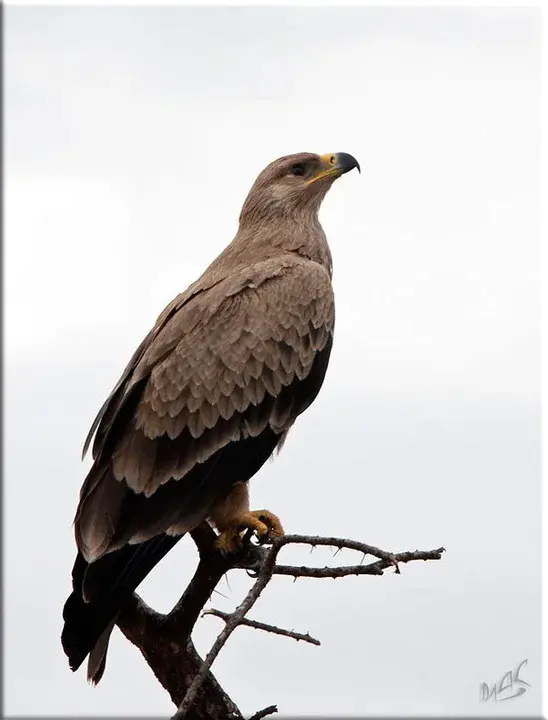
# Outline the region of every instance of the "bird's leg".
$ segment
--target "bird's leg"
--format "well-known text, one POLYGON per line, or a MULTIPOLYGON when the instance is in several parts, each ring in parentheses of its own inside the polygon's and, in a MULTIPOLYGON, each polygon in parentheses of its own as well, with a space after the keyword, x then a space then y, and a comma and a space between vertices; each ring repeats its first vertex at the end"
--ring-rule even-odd
POLYGON ((243 540, 242 536, 245 530, 249 529, 255 532, 260 540, 265 540, 274 536, 283 536, 284 532, 279 518, 267 510, 249 511, 249 497, 247 483, 240 483, 234 487, 228 497, 214 507, 209 518, 221 533, 216 541, 216 547, 224 553, 235 553, 242 548, 243 540))

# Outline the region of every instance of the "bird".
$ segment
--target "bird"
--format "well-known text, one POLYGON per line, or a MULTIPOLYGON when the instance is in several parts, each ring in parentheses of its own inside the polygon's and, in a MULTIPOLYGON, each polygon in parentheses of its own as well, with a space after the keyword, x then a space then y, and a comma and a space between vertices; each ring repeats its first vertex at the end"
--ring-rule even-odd
POLYGON ((185 534, 206 521, 217 531, 216 548, 224 554, 238 552, 247 530, 263 540, 283 535, 282 521, 269 510, 250 510, 249 481, 284 442, 297 417, 311 405, 324 382, 333 342, 335 314, 332 255, 317 213, 334 180, 360 165, 352 155, 343 152, 319 155, 307 152, 284 156, 270 163, 256 178, 242 206, 236 237, 192 284, 163 310, 152 329, 141 342, 95 419, 84 444, 83 457, 92 446, 92 465, 82 485, 73 525, 77 551, 72 573, 72 591, 63 607, 62 645, 73 672, 88 658, 87 678, 96 685, 104 674, 109 639, 121 604, 185 534))

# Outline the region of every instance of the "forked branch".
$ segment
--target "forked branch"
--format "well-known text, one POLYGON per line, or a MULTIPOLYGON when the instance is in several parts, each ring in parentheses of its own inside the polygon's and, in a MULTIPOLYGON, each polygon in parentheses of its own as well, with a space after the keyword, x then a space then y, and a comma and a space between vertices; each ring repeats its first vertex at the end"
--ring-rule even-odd
MULTIPOLYGON (((243 720, 243 715, 211 674, 211 666, 235 629, 242 625, 319 645, 319 641, 309 635, 247 619, 247 614, 275 575, 316 578, 337 578, 353 575, 382 575, 386 569, 393 567, 396 573, 400 573, 399 565, 418 560, 439 560, 445 548, 426 551, 408 551, 394 554, 364 543, 342 538, 301 535, 289 535, 274 539, 269 546, 257 545, 247 541, 239 554, 225 557, 215 549, 214 543, 216 536, 210 526, 205 523, 191 533, 201 556, 195 574, 180 599, 169 614, 163 615, 153 610, 135 593, 121 611, 117 623, 126 637, 139 648, 155 675, 169 693, 177 709, 173 720, 201 720, 217 718, 243 720), (329 546, 338 549, 350 549, 362 553, 362 561, 368 555, 376 559, 368 564, 357 564, 333 567, 290 566, 277 563, 277 557, 282 548, 289 545, 329 546), (244 569, 256 579, 240 605, 231 614, 212 609, 202 611, 218 583, 227 571, 239 568, 244 569), (201 614, 215 615, 226 623, 203 662, 198 655, 191 640, 192 630, 201 614)), ((278 711, 275 705, 254 714, 256 720, 278 711)))

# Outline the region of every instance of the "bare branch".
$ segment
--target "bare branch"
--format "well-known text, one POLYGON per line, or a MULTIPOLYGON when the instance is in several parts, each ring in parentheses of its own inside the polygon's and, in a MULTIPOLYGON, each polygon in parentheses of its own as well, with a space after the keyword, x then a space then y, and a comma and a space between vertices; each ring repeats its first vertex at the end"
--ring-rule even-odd
POLYGON ((135 593, 133 593, 123 606, 117 620, 118 625, 124 634, 131 642, 139 647, 141 645, 146 645, 148 638, 156 633, 164 616, 154 610, 144 602, 140 596, 135 593))
POLYGON ((230 569, 231 565, 219 552, 209 555, 201 555, 195 574, 180 599, 165 619, 166 629, 180 641, 189 638, 202 609, 211 596, 216 586, 226 572, 230 569))
POLYGON ((279 539, 284 541, 283 544, 307 544, 313 547, 322 546, 334 547, 340 549, 349 549, 358 551, 367 555, 368 554, 381 559, 390 560, 393 558, 393 554, 371 545, 345 538, 315 536, 294 534, 292 535, 287 535, 279 539))
POLYGON ((383 569, 376 567, 376 563, 364 566, 357 566, 327 567, 319 568, 317 567, 277 565, 274 570, 274 574, 281 575, 291 576, 295 578, 305 577, 314 578, 330 578, 334 579, 344 577, 351 575, 383 575, 383 569))
MULTIPOLYGON (((190 640, 179 642, 178 638, 165 632, 163 621, 165 616, 152 610, 136 593, 125 604, 117 619, 117 623, 126 638, 139 649, 158 680, 168 692, 175 705, 179 704, 185 696, 192 681, 202 666, 202 661, 190 640)), ((216 718, 243 720, 242 714, 211 673, 204 678, 203 690, 192 711, 192 720, 208 720, 216 718)))
MULTIPOLYGON (((318 645, 319 641, 309 635, 250 620, 245 617, 274 575, 319 578, 337 578, 352 575, 382 575, 387 568, 394 567, 399 574, 399 564, 419 560, 439 560, 444 549, 408 552, 394 554, 364 543, 342 538, 301 535, 288 535, 273 540, 269 546, 251 543, 249 532, 244 539, 244 548, 236 555, 224 556, 215 549, 216 533, 205 523, 191 532, 200 557, 194 576, 174 608, 166 615, 157 613, 135 594, 124 604, 116 622, 126 637, 139 648, 145 659, 178 708, 174 718, 189 720, 203 720, 207 718, 243 720, 241 712, 220 686, 210 671, 210 667, 236 627, 243 625, 318 645), (311 552, 317 545, 336 548, 335 556, 342 548, 361 552, 361 563, 368 554, 377 560, 366 565, 361 564, 335 567, 297 567, 276 563, 278 554, 283 547, 292 544, 310 545, 311 552), (255 578, 255 582, 241 604, 230 614, 215 610, 202 611, 222 577, 231 569, 244 569, 255 578), (190 637, 200 613, 215 615, 224 620, 225 626, 215 641, 204 661, 198 656, 190 637)), ((269 706, 252 717, 257 720, 278 711, 276 706, 269 706)))
POLYGON ((436 560, 441 558, 444 548, 429 551, 410 551, 394 554, 387 554, 386 558, 367 565, 362 565, 331 567, 327 566, 322 568, 304 566, 298 567, 277 564, 274 569, 274 574, 291 576, 295 578, 301 577, 320 578, 338 578, 353 575, 382 575, 384 570, 392 566, 395 566, 395 573, 400 574, 398 564, 419 560, 436 560))
POLYGON ((200 559, 195 574, 181 597, 169 614, 164 619, 165 631, 177 638, 179 642, 189 638, 204 606, 211 596, 220 580, 229 570, 237 568, 255 569, 260 567, 265 552, 264 548, 248 543, 237 555, 225 556, 216 550, 214 543, 218 536, 206 522, 199 526, 191 534, 199 549, 200 559))
MULTIPOLYGON (((272 625, 244 618, 240 621, 239 625, 280 635, 294 639, 297 641, 304 641, 319 646, 321 645, 320 641, 313 637, 308 633, 299 633, 292 630, 288 630, 272 625)), ((231 618, 231 614, 214 609, 208 609, 203 612, 201 616, 212 615, 221 618, 226 622, 231 618)))
POLYGON ((191 531, 190 534, 199 552, 200 556, 208 555, 214 551, 214 544, 217 536, 212 527, 207 522, 203 522, 191 531))
POLYGON ((205 659, 201 669, 194 679, 183 701, 172 719, 179 720, 186 716, 212 664, 229 637, 256 601, 262 591, 271 579, 277 554, 281 545, 275 540, 265 556, 256 581, 240 605, 236 609, 217 638, 205 659))
POLYGON ((248 720, 261 720, 267 716, 278 712, 277 705, 271 705, 256 713, 248 720))
POLYGON ((419 551, 394 554, 366 544, 346 539, 332 537, 326 538, 301 535, 287 535, 274 539, 269 549, 262 556, 262 562, 256 574, 256 581, 241 604, 226 618, 225 625, 206 657, 202 667, 192 682, 185 697, 172 720, 181 720, 186 717, 207 675, 212 664, 234 630, 243 623, 244 617, 254 604, 274 574, 288 574, 297 577, 340 577, 348 575, 373 574, 382 574, 384 569, 394 565, 396 573, 399 573, 398 563, 414 560, 439 559, 444 549, 440 548, 433 551, 419 551), (276 559, 280 550, 287 544, 308 544, 314 547, 319 545, 351 549, 379 558, 378 561, 365 566, 359 565, 340 568, 293 568, 289 566, 276 566, 276 559))

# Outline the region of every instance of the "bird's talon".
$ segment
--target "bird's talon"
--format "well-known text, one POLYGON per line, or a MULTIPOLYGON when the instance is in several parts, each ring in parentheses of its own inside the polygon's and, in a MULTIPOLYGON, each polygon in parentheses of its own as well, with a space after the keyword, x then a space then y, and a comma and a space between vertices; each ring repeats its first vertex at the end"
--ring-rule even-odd
POLYGON ((279 517, 268 511, 262 510, 247 512, 242 515, 220 534, 215 543, 216 547, 224 554, 236 553, 242 549, 244 542, 243 540, 245 531, 250 530, 257 536, 258 541, 261 545, 272 541, 273 538, 285 535, 279 517))
POLYGON ((250 514, 259 520, 267 529, 266 535, 263 537, 263 543, 265 536, 268 539, 272 539, 276 537, 281 537, 285 534, 281 523, 278 517, 269 511, 264 510, 250 512, 250 514))

